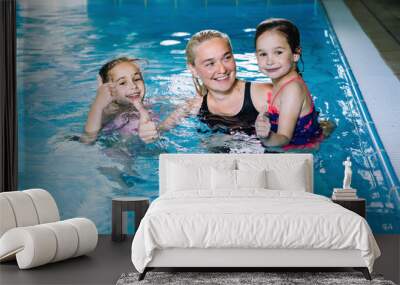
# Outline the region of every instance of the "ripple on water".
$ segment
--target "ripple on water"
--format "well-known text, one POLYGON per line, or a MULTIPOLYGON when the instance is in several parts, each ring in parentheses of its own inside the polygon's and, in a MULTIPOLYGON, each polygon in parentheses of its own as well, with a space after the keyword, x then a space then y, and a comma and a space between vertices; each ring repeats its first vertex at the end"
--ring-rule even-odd
POLYGON ((179 44, 182 42, 175 40, 165 40, 163 41, 162 42, 161 40, 160 45, 165 46, 170 46, 179 44))
POLYGON ((170 35, 176 37, 182 37, 191 35, 189 34, 191 33, 184 32, 176 32, 170 35))

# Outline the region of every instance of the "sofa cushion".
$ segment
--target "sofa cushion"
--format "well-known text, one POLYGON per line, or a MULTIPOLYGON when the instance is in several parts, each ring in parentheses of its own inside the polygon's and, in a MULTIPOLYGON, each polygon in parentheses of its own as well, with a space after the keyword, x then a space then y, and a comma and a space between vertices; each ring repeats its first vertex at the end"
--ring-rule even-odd
POLYGON ((26 194, 30 197, 34 204, 36 212, 38 216, 38 222, 39 224, 55 222, 60 220, 58 208, 54 199, 51 194, 47 191, 42 189, 29 189, 22 192, 26 194))
POLYGON ((17 227, 26 226, 30 226, 34 225, 39 224, 39 220, 35 206, 33 201, 30 196, 22 191, 12 191, 8 192, 4 192, 0 194, 4 197, 9 203, 13 211, 13 218, 15 219, 15 223, 17 227))
POLYGON ((4 193, 0 193, 0 215, 1 219, 0 226, 0 238, 6 232, 11 229, 16 227, 17 226, 15 216, 11 205, 9 201, 5 196, 6 195, 1 195, 4 193))
POLYGON ((74 218, 72 219, 50 223, 24 227, 18 227, 8 230, 0 239, 0 261, 16 257, 18 265, 20 269, 27 269, 43 265, 51 262, 55 262, 69 258, 82 255, 94 250, 98 241, 98 235, 96 227, 93 222, 85 218, 74 218))

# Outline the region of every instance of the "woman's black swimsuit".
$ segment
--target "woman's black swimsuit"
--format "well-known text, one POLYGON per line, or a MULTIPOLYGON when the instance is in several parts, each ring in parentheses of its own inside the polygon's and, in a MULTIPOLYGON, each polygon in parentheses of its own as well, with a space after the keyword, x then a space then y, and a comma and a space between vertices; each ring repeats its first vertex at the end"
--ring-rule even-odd
POLYGON ((225 133, 232 134, 239 131, 244 132, 250 135, 255 133, 255 126, 254 128, 255 121, 259 113, 254 106, 251 97, 250 86, 251 88, 251 82, 245 82, 245 91, 243 104, 241 109, 236 115, 232 116, 225 116, 213 114, 209 111, 207 103, 207 95, 204 96, 200 110, 198 116, 202 122, 206 123, 210 127, 212 131, 225 133))

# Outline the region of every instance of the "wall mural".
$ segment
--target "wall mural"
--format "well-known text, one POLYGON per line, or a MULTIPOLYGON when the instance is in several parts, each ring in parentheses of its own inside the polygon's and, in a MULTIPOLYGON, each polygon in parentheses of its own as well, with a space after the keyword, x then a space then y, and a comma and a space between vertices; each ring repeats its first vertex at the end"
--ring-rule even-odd
MULTIPOLYGON (((352 75, 323 9, 318 2, 310 1, 283 4, 260 1, 115 1, 108 0, 39 1, 17 0, 17 71, 19 124, 19 189, 45 188, 55 197, 63 219, 83 215, 95 221, 100 233, 111 233, 111 198, 119 196, 145 196, 154 199, 158 196, 158 156, 162 153, 221 153, 310 152, 314 154, 314 193, 330 197, 334 188, 341 187, 343 182, 343 161, 350 156, 352 165, 351 186, 357 189, 357 194, 367 200, 367 218, 375 233, 400 233, 400 204, 398 180, 382 150, 368 130, 359 91, 352 83, 352 75), (296 83, 311 90, 305 105, 311 113, 299 108, 300 117, 309 116, 299 125, 306 132, 291 140, 291 146, 279 147, 270 145, 288 143, 276 136, 278 124, 276 110, 266 109, 268 93, 260 97, 270 83, 286 74, 296 75, 290 66, 296 61, 303 78, 297 76, 296 83), (301 60, 297 51, 292 51, 282 64, 291 70, 268 67, 267 55, 275 43, 261 34, 257 41, 257 61, 254 40, 257 24, 270 17, 287 18, 297 25, 301 34, 301 60), (233 50, 232 55, 226 41, 220 38, 211 43, 193 44, 188 60, 184 49, 198 30, 213 29, 229 34, 233 50), (222 106, 215 95, 230 90, 241 98, 247 91, 249 96, 222 106), (235 120, 212 115, 219 112, 238 115, 235 120), (257 82, 260 90, 246 87, 244 81, 257 82), (208 94, 207 107, 202 96, 208 94), (318 120, 324 122, 320 130, 318 120), (268 121, 273 135, 266 126, 268 121)), ((279 84, 270 93, 277 96, 279 84)), ((286 100, 276 96, 279 104, 286 100)), ((282 120, 293 120, 282 115, 282 120)))

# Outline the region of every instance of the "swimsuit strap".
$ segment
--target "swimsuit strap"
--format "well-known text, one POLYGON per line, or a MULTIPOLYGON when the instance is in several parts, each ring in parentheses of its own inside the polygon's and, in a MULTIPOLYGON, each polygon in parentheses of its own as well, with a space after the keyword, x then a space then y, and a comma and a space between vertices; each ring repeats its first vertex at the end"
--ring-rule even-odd
POLYGON ((273 105, 271 104, 272 102, 271 103, 272 99, 272 93, 273 92, 269 91, 267 93, 267 100, 268 106, 269 106, 273 105))
POLYGON ((251 93, 251 82, 245 82, 245 88, 243 104, 241 111, 237 114, 239 115, 240 114, 243 118, 243 116, 248 119, 245 120, 251 121, 255 120, 259 113, 257 109, 256 109, 252 100, 251 93))
POLYGON ((208 94, 206 94, 203 96, 202 103, 202 104, 200 108, 200 112, 204 113, 202 112, 204 112, 208 113, 209 111, 207 102, 207 98, 208 94))
POLYGON ((250 90, 251 82, 245 82, 245 89, 244 93, 245 97, 250 96, 250 90))
POLYGON ((278 90, 275 95, 276 96, 273 96, 272 100, 271 105, 273 104, 275 100, 284 88, 290 83, 294 81, 296 81, 301 80, 300 76, 295 76, 297 77, 294 77, 287 81, 282 84, 282 85, 278 90))
MULTIPOLYGON (((256 110, 252 101, 251 96, 251 82, 245 82, 245 86, 243 102, 242 106, 239 112, 235 115, 233 117, 237 116, 242 113, 247 113, 250 109, 250 113, 256 110)), ((209 110, 207 100, 208 94, 205 94, 203 98, 201 107, 200 108, 201 112, 209 113, 212 114, 209 110)))
POLYGON ((254 108, 254 106, 251 99, 251 82, 245 82, 245 87, 243 103, 242 107, 238 114, 239 114, 248 110, 249 107, 250 109, 254 108))
POLYGON ((311 104, 311 110, 315 109, 314 108, 314 104, 310 93, 304 81, 301 76, 297 76, 292 78, 283 84, 279 89, 273 98, 272 97, 272 92, 269 92, 267 96, 268 96, 268 104, 269 102, 272 106, 275 100, 284 88, 290 83, 294 81, 298 81, 302 83, 305 87, 307 92, 306 93, 310 100, 311 104))

